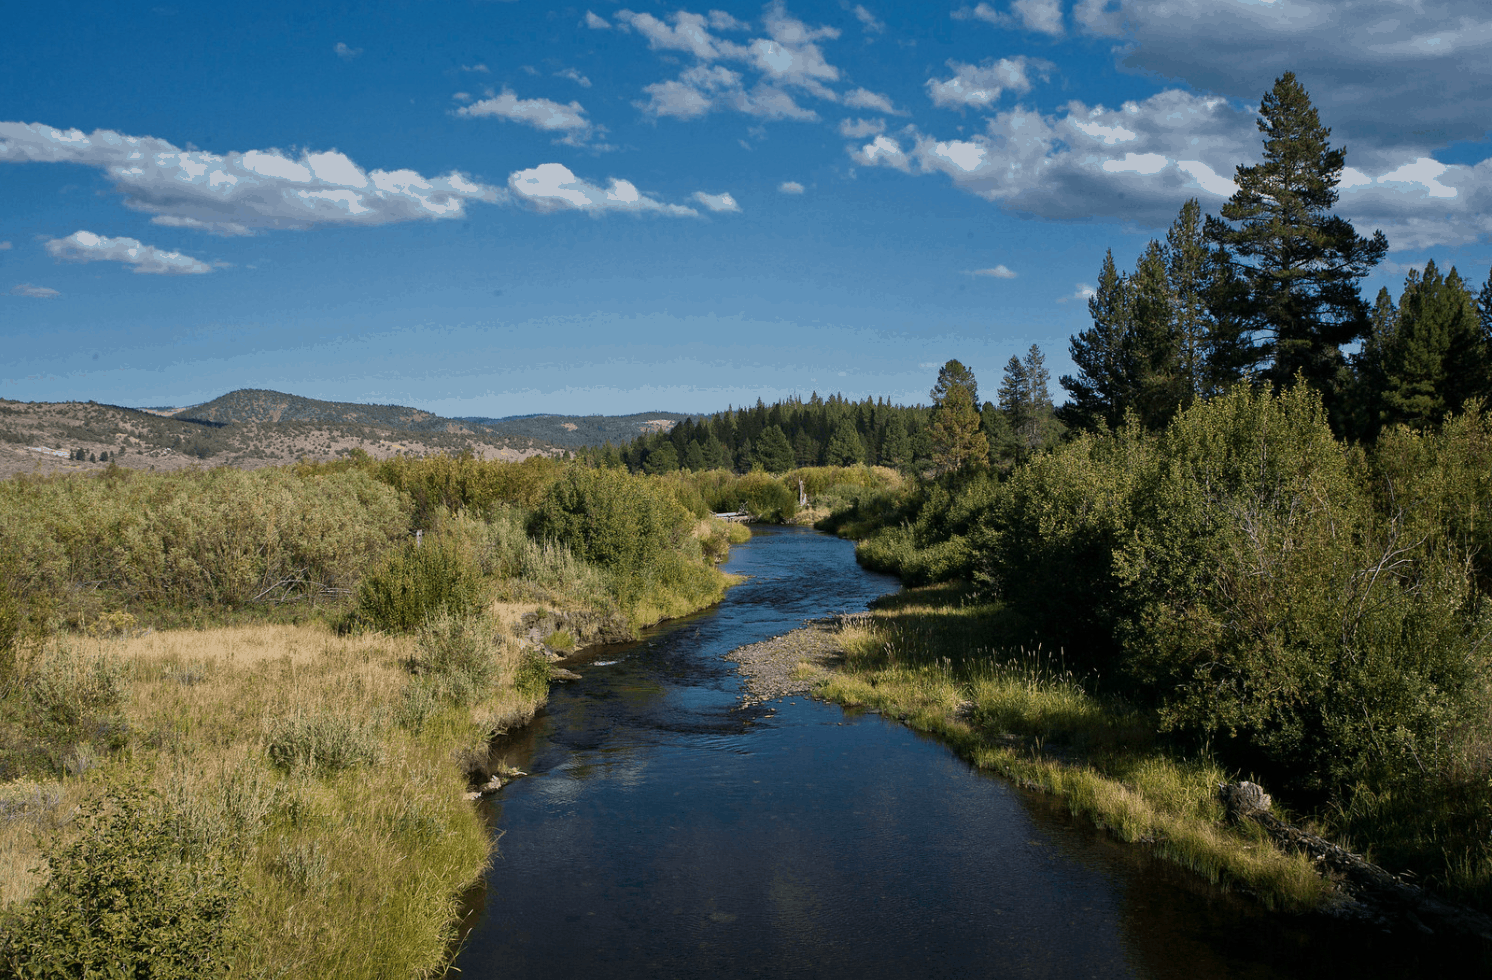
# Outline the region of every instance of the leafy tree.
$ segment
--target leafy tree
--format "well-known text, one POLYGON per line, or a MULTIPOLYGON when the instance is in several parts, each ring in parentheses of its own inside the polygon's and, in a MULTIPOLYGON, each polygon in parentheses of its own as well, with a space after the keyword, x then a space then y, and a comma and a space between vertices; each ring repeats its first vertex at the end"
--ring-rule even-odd
POLYGON ((1262 99, 1258 127, 1265 137, 1263 162, 1235 170, 1237 190, 1221 210, 1221 218, 1208 217, 1205 236, 1225 250, 1239 286, 1231 305, 1242 326, 1262 338, 1256 352, 1267 363, 1266 378, 1276 385, 1290 384, 1297 373, 1326 394, 1334 390, 1343 358, 1339 347, 1364 335, 1369 327, 1368 309, 1358 292, 1358 282, 1383 258, 1389 243, 1380 231, 1371 238, 1359 236, 1348 221, 1332 213, 1346 153, 1329 145, 1330 130, 1322 125, 1304 87, 1287 71, 1262 99))
POLYGON ((938 385, 931 390, 935 403, 931 430, 933 464, 942 472, 956 472, 987 460, 989 453, 988 441, 980 430, 981 420, 975 405, 974 394, 977 390, 972 373, 956 361, 949 361, 940 372, 938 385))
POLYGON ((857 465, 864 461, 864 446, 853 424, 845 417, 836 426, 827 445, 825 452, 825 464, 833 466, 857 465))
POLYGON ((763 432, 757 447, 757 456, 764 468, 773 473, 781 473, 793 468, 795 461, 793 449, 780 426, 772 425, 763 432))

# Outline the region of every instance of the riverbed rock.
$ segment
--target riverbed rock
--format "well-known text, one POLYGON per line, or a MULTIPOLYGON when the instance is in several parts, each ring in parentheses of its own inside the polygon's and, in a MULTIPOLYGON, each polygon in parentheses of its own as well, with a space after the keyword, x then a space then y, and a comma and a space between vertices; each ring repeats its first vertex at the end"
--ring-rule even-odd
POLYGON ((807 693, 843 656, 839 635, 843 616, 810 621, 800 628, 783 635, 737 648, 726 655, 725 659, 736 662, 746 679, 746 691, 742 697, 742 707, 749 707, 793 695, 807 693))
POLYGON ((549 669, 550 680, 569 682, 567 681, 576 681, 581 679, 581 675, 562 667, 551 665, 549 669))
POLYGON ((1272 798, 1258 785, 1248 781, 1243 781, 1236 783, 1219 785, 1219 796, 1233 819, 1252 818, 1262 813, 1266 814, 1270 812, 1272 805, 1272 798))

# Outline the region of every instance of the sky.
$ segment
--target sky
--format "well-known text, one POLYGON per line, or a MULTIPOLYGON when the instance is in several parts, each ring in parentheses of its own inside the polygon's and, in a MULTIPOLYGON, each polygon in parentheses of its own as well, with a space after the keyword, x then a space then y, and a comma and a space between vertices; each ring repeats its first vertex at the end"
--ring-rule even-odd
POLYGON ((1005 362, 1039 344, 1055 379, 1072 370, 1067 339, 1090 324, 1086 304, 1107 248, 1126 269, 1191 196, 1214 214, 1231 192, 1234 169, 1260 159, 1257 104, 1281 72, 1294 71, 1347 156, 1338 209, 1365 235, 1382 228, 1392 252, 1363 288, 1369 298, 1430 258, 1480 285, 1492 264, 1492 8, 1482 0, 1053 0, 660 4, 498 2, 105 4, 56 1, 8 8, 0 47, 0 397, 29 401, 90 400, 128 406, 195 405, 237 388, 269 388, 314 398, 409 405, 452 416, 697 412, 815 392, 926 403, 939 364, 958 357, 992 397, 1005 362))

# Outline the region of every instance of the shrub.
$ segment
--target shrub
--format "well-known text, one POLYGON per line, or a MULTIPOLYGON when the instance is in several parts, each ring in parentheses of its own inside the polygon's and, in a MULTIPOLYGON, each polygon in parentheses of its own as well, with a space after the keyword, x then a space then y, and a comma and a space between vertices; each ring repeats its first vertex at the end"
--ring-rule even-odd
POLYGON ((40 654, 28 670, 24 683, 29 698, 47 722, 65 728, 76 728, 89 718, 112 711, 122 703, 125 695, 126 667, 122 660, 114 657, 85 657, 69 646, 62 646, 40 654))
POLYGON ((9 976, 54 980, 110 977, 179 980, 223 976, 232 964, 239 933, 232 918, 242 891, 237 871, 216 851, 195 862, 187 861, 174 835, 174 823, 157 798, 130 788, 84 806, 82 836, 66 846, 54 841, 45 849, 50 879, 26 907, 0 928, 0 962, 9 976))
POLYGON ((412 542, 390 552, 381 564, 369 573, 358 586, 355 616, 360 623, 375 629, 403 633, 416 631, 432 617, 446 614, 459 618, 470 617, 481 610, 486 598, 480 572, 454 542, 438 537, 418 547, 412 542))

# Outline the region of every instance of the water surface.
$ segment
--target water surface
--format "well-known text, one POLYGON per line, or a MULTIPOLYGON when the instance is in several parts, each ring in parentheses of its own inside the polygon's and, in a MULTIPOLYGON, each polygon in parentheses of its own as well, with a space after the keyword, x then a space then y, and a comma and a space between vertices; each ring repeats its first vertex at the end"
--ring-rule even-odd
POLYGON ((1381 942, 1356 931, 1272 916, 1073 819, 1051 802, 973 770, 937 743, 881 718, 801 698, 740 710, 741 679, 723 654, 833 612, 858 610, 897 584, 855 565, 852 544, 805 530, 760 528, 751 542, 733 549, 728 570, 751 577, 714 610, 655 629, 637 643, 589 650, 567 662, 584 679, 554 688, 546 711, 496 750, 533 777, 517 780, 489 805, 499 853, 468 919, 472 929, 455 965, 464 979, 527 976, 668 977, 1238 977, 1403 976, 1431 967, 1399 942, 1381 942))

